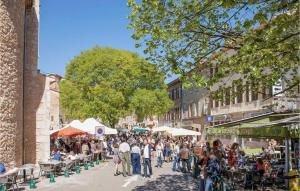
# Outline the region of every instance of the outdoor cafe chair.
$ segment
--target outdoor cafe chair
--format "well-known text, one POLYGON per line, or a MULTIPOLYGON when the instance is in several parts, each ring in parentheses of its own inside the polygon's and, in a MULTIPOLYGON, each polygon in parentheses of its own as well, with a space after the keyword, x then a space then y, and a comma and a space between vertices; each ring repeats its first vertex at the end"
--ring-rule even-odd
POLYGON ((19 176, 20 176, 23 178, 24 184, 27 180, 28 175, 31 178, 29 179, 34 179, 34 175, 35 165, 33 164, 26 164, 22 165, 19 169, 19 176))
POLYGON ((75 161, 69 160, 67 160, 63 162, 62 170, 64 171, 65 170, 72 170, 73 166, 74 168, 75 161))
POLYGON ((19 171, 17 171, 13 173, 9 175, 8 174, 8 178, 7 176, 8 180, 7 184, 12 186, 12 187, 14 191, 16 187, 16 190, 19 190, 17 180, 18 175, 19 171))
POLYGON ((79 166, 80 164, 80 159, 78 158, 77 157, 74 161, 74 166, 79 166))
POLYGON ((50 175, 51 173, 55 173, 55 169, 56 170, 54 166, 49 164, 39 162, 40 169, 39 176, 39 177, 42 176, 50 175))
POLYGON ((8 186, 9 180, 8 181, 8 176, 3 176, 5 177, 1 177, 0 180, 0 187, 4 185, 8 186))
POLYGON ((265 187, 264 181, 264 177, 258 172, 254 172, 256 171, 252 172, 250 173, 252 173, 251 182, 251 190, 256 189, 254 190, 258 190, 255 188, 259 187, 262 188, 263 191, 265 187))

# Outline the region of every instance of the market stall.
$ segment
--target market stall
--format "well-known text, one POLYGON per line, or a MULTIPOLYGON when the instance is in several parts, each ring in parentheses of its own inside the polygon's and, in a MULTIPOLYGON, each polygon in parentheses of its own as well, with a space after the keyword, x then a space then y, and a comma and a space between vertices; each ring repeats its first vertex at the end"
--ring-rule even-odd
POLYGON ((170 131, 174 128, 167 126, 159 126, 161 127, 156 127, 152 129, 152 132, 163 132, 170 131))
POLYGON ((170 134, 172 135, 170 136, 200 136, 201 134, 202 133, 186 129, 180 128, 173 128, 169 131, 167 132, 170 134))

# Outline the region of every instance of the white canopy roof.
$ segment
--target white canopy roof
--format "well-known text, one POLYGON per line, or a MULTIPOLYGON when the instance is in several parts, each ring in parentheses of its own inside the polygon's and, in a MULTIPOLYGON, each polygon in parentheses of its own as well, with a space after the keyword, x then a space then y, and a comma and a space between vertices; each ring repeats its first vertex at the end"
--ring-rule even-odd
POLYGON ((168 126, 162 126, 154 128, 151 130, 154 132, 159 132, 170 131, 174 129, 175 128, 172 128, 168 126))
POLYGON ((76 129, 81 129, 83 125, 83 123, 81 121, 77 120, 73 120, 73 121, 64 127, 64 128, 69 127, 78 128, 76 129))
POLYGON ((180 128, 173 128, 173 130, 168 132, 173 136, 200 136, 201 134, 202 133, 186 129, 180 128))
POLYGON ((117 134, 117 130, 112 128, 110 128, 97 121, 97 120, 93 118, 89 118, 87 119, 82 123, 82 127, 81 130, 88 132, 90 134, 95 134, 95 131, 96 127, 104 127, 105 131, 104 129, 104 134, 117 134))

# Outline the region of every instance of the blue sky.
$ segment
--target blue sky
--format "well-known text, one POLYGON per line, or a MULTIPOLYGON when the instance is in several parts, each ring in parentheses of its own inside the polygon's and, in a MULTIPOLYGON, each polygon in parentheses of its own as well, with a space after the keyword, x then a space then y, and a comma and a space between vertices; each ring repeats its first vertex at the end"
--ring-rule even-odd
POLYGON ((39 57, 39 68, 44 73, 56 73, 62 75, 64 74, 66 64, 75 56, 79 54, 82 51, 94 47, 95 45, 106 46, 128 50, 136 51, 142 55, 142 50, 138 50, 134 47, 135 41, 130 37, 131 32, 127 27, 129 22, 126 18, 130 11, 126 4, 127 0, 41 0, 40 17, 40 40, 39 44, 40 48, 39 57))

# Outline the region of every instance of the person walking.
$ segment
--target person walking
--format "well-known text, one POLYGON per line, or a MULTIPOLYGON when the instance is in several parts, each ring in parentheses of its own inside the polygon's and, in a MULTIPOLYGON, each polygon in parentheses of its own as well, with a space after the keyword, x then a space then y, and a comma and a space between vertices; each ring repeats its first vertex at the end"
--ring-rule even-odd
POLYGON ((180 158, 182 162, 182 172, 184 173, 188 172, 187 168, 189 168, 189 148, 188 150, 187 145, 188 144, 184 143, 183 147, 180 151, 180 158))
POLYGON ((160 140, 156 146, 155 151, 156 149, 157 163, 156 167, 162 167, 163 159, 162 161, 163 157, 163 148, 161 143, 160 140))
POLYGON ((119 169, 119 165, 121 162, 121 160, 119 150, 119 146, 116 141, 114 144, 113 142, 113 146, 112 150, 113 154, 113 159, 115 166, 115 171, 114 176, 118 176, 120 174, 119 169))
POLYGON ((145 139, 144 142, 143 156, 144 158, 144 175, 143 173, 144 178, 148 177, 150 178, 152 174, 151 157, 151 152, 152 148, 147 139, 145 139), (149 170, 149 176, 147 172, 147 171, 149 170))
POLYGON ((171 152, 170 143, 171 142, 167 141, 164 148, 165 152, 165 154, 166 162, 169 163, 170 161, 170 156, 171 152))
POLYGON ((141 174, 141 162, 140 164, 141 156, 140 158, 141 152, 139 146, 135 143, 134 143, 131 150, 131 157, 133 170, 133 174, 141 174))
POLYGON ((173 154, 174 157, 172 170, 174 171, 178 171, 180 168, 180 156, 179 158, 180 148, 178 142, 176 142, 174 147, 173 154))
POLYGON ((131 169, 130 160, 131 162, 130 157, 130 147, 128 143, 126 141, 124 137, 122 140, 122 142, 119 147, 119 151, 121 156, 122 164, 123 176, 125 177, 128 176, 126 175, 131 176, 131 169), (127 166, 127 171, 126 169, 127 166))
POLYGON ((200 142, 197 142, 194 147, 193 150, 193 156, 194 166, 194 170, 193 177, 196 178, 199 176, 200 172, 199 165, 197 165, 199 162, 202 152, 201 146, 200 142))

